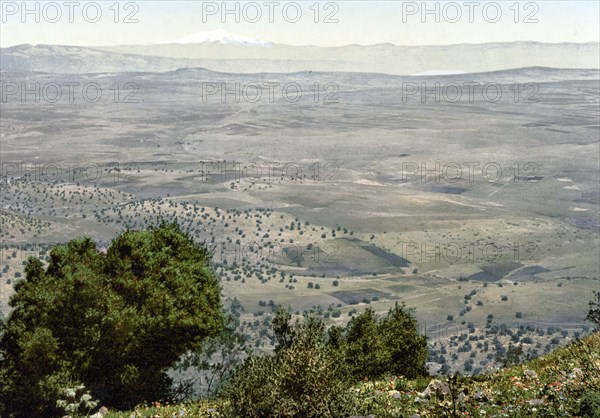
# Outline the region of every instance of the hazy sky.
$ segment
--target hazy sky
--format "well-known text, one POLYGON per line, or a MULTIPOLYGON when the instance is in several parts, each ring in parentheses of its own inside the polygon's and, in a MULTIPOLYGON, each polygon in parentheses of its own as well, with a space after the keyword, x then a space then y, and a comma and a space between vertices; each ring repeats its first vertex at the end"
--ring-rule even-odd
POLYGON ((360 44, 392 43, 402 45, 420 45, 492 42, 523 40, 550 42, 587 42, 600 40, 600 2, 595 0, 583 1, 496 1, 417 2, 395 1, 292 1, 225 2, 177 1, 155 1, 117 2, 113 0, 92 2, 83 1, 27 2, 25 12, 21 1, 1 1, 0 45, 4 47, 24 43, 39 44, 92 45, 145 44, 176 40, 196 33, 218 29, 250 38, 295 45, 311 44, 325 46, 360 44), (233 12, 223 14, 224 8, 233 12))

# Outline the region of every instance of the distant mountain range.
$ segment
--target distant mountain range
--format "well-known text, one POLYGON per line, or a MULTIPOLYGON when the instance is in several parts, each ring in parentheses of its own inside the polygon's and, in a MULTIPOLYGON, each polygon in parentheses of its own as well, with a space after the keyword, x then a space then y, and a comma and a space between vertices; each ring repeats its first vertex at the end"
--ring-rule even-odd
POLYGON ((596 69, 600 67, 600 45, 596 43, 567 43, 553 44, 534 42, 463 44, 439 46, 400 46, 389 44, 369 45, 352 45, 339 47, 295 46, 276 44, 239 37, 217 31, 180 39, 174 43, 146 45, 130 45, 99 47, 44 45, 21 45, 0 49, 0 67, 3 71, 60 73, 73 74, 119 72, 165 72, 185 68, 203 67, 213 71, 232 73, 256 73, 260 72, 285 73, 308 71, 379 73, 396 75, 477 73, 529 67, 545 67, 575 69, 596 69))

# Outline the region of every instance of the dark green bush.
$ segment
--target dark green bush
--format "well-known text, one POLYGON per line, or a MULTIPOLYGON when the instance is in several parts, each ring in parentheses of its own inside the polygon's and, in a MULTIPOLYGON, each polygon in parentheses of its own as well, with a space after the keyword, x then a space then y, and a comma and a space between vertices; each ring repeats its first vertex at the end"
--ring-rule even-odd
POLYGON ((584 418, 600 418, 600 392, 589 391, 582 396, 579 410, 578 415, 584 418))
POLYGON ((414 378, 426 375, 425 363, 428 355, 426 337, 418 333, 416 320, 411 311, 402 305, 396 304, 388 313, 387 317, 379 318, 370 307, 351 320, 342 335, 340 344, 343 358, 349 368, 350 374, 353 380, 358 381, 365 377, 371 380, 379 378, 387 374, 402 375, 408 378, 414 378))
POLYGON ((204 248, 200 248, 173 223, 144 231, 128 231, 115 238, 104 255, 89 238, 77 239, 53 249, 46 269, 39 260, 30 259, 25 271, 27 277, 15 286, 15 293, 10 302, 13 311, 4 323, 0 344, 0 401, 3 405, 2 417, 57 417, 56 400, 66 388, 84 384, 105 406, 130 407, 145 400, 159 400, 168 396, 171 381, 164 371, 184 353, 199 346, 205 338, 219 333, 223 326, 219 284, 209 267, 209 254, 204 248))

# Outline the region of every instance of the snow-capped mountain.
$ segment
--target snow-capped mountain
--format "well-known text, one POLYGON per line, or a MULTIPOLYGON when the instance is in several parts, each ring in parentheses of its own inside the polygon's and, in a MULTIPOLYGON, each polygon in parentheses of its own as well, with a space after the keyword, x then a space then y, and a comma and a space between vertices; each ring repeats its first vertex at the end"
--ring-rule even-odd
POLYGON ((193 34, 173 41, 163 42, 160 44, 180 44, 184 45, 191 44, 214 43, 247 45, 262 46, 270 46, 273 44, 267 41, 263 41, 230 33, 222 29, 218 29, 210 31, 206 31, 193 34))

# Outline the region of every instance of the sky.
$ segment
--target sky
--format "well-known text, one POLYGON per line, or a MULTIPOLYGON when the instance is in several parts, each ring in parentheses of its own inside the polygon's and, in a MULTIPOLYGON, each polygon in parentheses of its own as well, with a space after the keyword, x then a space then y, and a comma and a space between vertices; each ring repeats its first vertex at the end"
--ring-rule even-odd
POLYGON ((24 43, 93 46, 163 43, 218 29, 249 38, 292 45, 336 46, 353 44, 442 45, 448 44, 521 41, 560 42, 600 42, 600 2, 595 0, 577 1, 441 1, 437 2, 407 1, 258 1, 230 2, 214 1, 112 1, 28 1, 23 8, 23 1, 0 1, 0 46, 5 47, 24 43))

